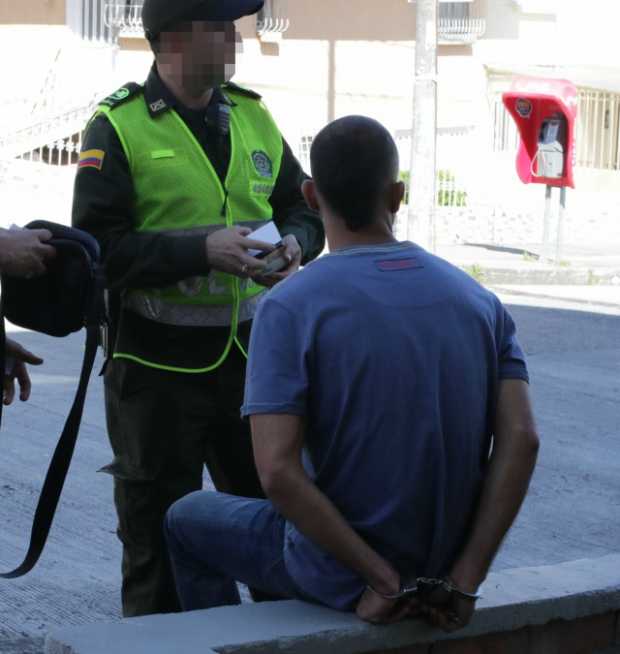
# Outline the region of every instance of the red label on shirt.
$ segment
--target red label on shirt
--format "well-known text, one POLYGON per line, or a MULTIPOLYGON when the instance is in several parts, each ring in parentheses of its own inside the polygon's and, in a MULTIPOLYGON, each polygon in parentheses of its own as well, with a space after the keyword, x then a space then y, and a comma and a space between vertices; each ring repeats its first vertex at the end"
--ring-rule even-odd
POLYGON ((379 261, 376 262, 377 267, 383 272, 387 272, 422 268, 423 266, 416 258, 405 258, 403 259, 395 259, 379 261))

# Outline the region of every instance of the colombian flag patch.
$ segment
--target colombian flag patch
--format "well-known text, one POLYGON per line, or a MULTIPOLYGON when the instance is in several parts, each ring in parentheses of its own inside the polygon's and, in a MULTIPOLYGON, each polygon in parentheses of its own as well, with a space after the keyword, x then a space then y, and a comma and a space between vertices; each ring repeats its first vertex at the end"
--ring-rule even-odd
POLYGON ((79 156, 78 169, 87 168, 94 168, 100 171, 102 169, 105 153, 103 150, 98 150, 95 149, 91 150, 82 151, 79 156))

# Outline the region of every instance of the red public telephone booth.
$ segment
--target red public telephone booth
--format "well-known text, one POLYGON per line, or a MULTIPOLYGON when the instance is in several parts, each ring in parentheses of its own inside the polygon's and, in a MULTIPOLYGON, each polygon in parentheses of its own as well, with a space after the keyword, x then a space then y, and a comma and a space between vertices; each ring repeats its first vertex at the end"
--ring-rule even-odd
POLYGON ((566 187, 574 188, 574 168, 576 164, 576 124, 578 109, 578 92, 574 84, 567 80, 529 77, 516 77, 510 91, 503 94, 504 105, 515 121, 521 137, 517 160, 517 174, 524 184, 534 183, 546 185, 546 201, 542 242, 543 252, 547 257, 551 238, 552 187, 560 187, 560 205, 557 223, 555 260, 560 263, 563 244, 564 214, 566 206, 566 187))
POLYGON ((576 123, 578 107, 578 93, 576 87, 570 81, 564 80, 527 77, 519 77, 514 80, 511 90, 503 95, 504 104, 516 123, 520 133, 521 141, 517 159, 517 173, 524 183, 537 183, 557 187, 574 187, 574 168, 576 161, 576 123))

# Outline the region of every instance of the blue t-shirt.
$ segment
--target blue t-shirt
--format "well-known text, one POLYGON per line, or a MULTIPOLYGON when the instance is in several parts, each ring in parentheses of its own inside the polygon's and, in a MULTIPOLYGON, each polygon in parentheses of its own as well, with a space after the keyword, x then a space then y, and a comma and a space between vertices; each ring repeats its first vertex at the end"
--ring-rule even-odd
MULTIPOLYGON (((523 353, 516 340, 513 320, 498 299, 463 272, 412 243, 390 243, 385 245, 344 249, 320 258, 269 293, 259 307, 252 330, 243 414, 293 414, 306 418, 307 468, 319 489, 335 504, 355 530, 406 577, 445 575, 462 546, 481 487, 490 448, 491 428, 499 379, 511 378, 529 380, 523 353)), ((333 608, 350 610, 364 588, 364 581, 287 524, 284 558, 290 575, 306 594, 333 608)))

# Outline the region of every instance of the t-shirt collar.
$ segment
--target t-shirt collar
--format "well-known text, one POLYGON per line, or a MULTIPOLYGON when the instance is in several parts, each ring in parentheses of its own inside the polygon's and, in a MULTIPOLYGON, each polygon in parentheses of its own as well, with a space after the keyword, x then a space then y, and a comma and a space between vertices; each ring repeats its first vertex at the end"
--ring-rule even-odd
POLYGON ((371 254, 385 252, 392 252, 401 249, 408 249, 418 247, 413 242, 407 241, 392 241, 394 242, 389 242, 377 244, 345 246, 332 251, 328 254, 357 254, 366 253, 371 254))

